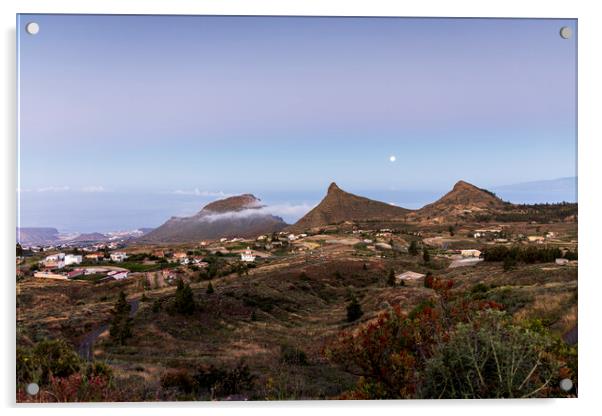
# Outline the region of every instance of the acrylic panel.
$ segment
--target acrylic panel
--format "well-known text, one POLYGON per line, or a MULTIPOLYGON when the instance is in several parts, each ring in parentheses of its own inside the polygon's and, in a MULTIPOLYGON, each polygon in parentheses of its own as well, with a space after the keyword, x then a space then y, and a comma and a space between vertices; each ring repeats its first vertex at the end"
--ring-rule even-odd
POLYGON ((577 396, 577 107, 577 19, 95 15, 22 14, 17 16, 18 112, 18 166, 16 376, 18 402, 229 400, 540 398, 577 396))

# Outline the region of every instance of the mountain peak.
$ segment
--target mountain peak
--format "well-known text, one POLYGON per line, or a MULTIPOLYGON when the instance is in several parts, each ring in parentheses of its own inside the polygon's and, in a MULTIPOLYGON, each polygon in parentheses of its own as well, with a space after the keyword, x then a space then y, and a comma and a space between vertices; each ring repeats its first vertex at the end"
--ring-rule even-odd
POLYGON ((321 202, 295 224, 288 229, 291 230, 305 230, 320 226, 339 223, 345 221, 364 221, 398 219, 403 217, 407 214, 408 210, 382 202, 355 195, 347 192, 339 188, 337 184, 333 182, 329 187, 326 195, 321 202))
POLYGON ((341 191, 341 190, 335 182, 332 182, 329 186, 327 192, 330 193, 336 191, 341 191))
POLYGON ((261 207, 261 200, 253 195, 251 194, 243 194, 218 200, 210 203, 204 206, 201 212, 205 211, 210 211, 216 213, 239 211, 246 209, 257 208, 261 207))
POLYGON ((477 187, 463 180, 459 180, 454 186, 452 190, 459 191, 457 190, 468 189, 478 189, 477 187))

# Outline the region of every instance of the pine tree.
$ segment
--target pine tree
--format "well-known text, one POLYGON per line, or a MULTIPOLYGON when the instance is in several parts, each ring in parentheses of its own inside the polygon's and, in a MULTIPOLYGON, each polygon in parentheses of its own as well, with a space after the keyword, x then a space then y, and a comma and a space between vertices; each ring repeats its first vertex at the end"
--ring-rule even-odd
POLYGON ((350 322, 356 321, 358 319, 363 315, 363 312, 360 304, 355 296, 353 296, 350 302, 347 307, 347 321, 350 322))
POLYGON ((415 240, 412 240, 410 244, 408 249, 408 253, 413 256, 415 256, 419 253, 417 244, 415 240))
POLYGON ((393 269, 391 269, 388 274, 387 280, 387 284, 392 287, 395 286, 396 283, 395 278, 395 273, 393 269))
POLYGON ((207 294, 210 294, 214 293, 214 289, 212 284, 210 280, 210 282, 208 284, 206 291, 207 294))
POLYGON ((430 259, 430 255, 427 248, 425 247, 423 247, 423 259, 425 263, 429 263, 430 259))
POLYGON ((183 314, 187 315, 191 315, 194 311, 196 307, 193 294, 189 284, 185 284, 181 279, 179 279, 177 288, 175 294, 175 303, 174 305, 177 312, 183 314))
POLYGON ((131 325, 132 320, 130 317, 131 305, 127 302, 125 293, 121 291, 115 306, 112 312, 113 316, 113 319, 110 326, 110 334, 111 338, 122 345, 124 345, 126 340, 132 336, 131 325))

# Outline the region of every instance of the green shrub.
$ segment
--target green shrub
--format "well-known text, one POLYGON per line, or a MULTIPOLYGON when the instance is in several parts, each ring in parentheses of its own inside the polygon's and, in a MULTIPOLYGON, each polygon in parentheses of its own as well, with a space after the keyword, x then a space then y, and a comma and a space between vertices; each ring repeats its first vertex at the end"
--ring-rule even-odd
POLYGON ((198 385, 195 379, 184 369, 170 369, 165 372, 161 377, 160 382, 162 388, 167 389, 175 389, 181 392, 186 393, 191 393, 197 389, 198 385))
POLYGON ((499 311, 487 310, 480 313, 473 323, 459 323, 447 343, 440 343, 426 364, 421 387, 421 397, 426 398, 510 398, 549 397, 550 388, 557 385, 557 375, 561 364, 550 355, 545 353, 551 349, 551 338, 512 325, 508 315, 499 311))
POLYGON ((353 296, 351 300, 346 309, 347 311, 347 320, 348 322, 352 322, 358 320, 363 314, 363 312, 360 304, 355 296, 353 296))
POLYGON ((288 364, 295 365, 308 365, 307 357, 306 353, 302 350, 294 346, 288 345, 282 345, 280 349, 280 358, 281 362, 288 364))
POLYGON ((175 294, 175 300, 174 305, 176 312, 186 315, 191 315, 196 308, 196 304, 194 298, 192 290, 189 284, 186 284, 179 278, 177 288, 175 294))

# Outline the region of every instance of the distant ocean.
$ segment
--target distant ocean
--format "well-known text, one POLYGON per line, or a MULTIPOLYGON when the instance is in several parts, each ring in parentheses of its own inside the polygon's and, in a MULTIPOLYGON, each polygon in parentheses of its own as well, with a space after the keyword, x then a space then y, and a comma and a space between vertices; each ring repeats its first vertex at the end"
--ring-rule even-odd
MULTIPOLYGON (((189 216, 199 211, 203 206, 212 201, 224 197, 155 192, 25 192, 21 193, 20 223, 21 227, 55 227, 62 233, 85 232, 104 232, 128 230, 145 227, 157 227, 173 216, 189 216)), ((563 178, 557 180, 535 182, 488 188, 504 200, 516 203, 575 202, 577 199, 575 178, 563 178)), ((252 192, 271 208, 272 214, 281 216, 287 223, 293 223, 318 203, 323 197, 325 191, 307 192, 255 192, 248 190, 239 193, 252 192)), ((358 195, 412 209, 416 209, 436 200, 448 191, 375 191, 347 190, 358 195)))

